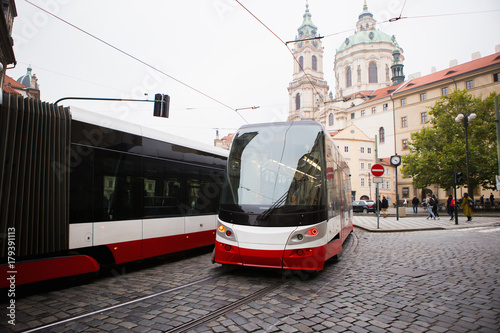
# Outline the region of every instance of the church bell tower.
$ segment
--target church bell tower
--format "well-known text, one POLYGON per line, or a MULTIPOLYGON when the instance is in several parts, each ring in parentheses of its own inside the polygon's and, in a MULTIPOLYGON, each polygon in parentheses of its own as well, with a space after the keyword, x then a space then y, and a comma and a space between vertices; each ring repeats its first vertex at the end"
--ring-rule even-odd
POLYGON ((329 89, 327 83, 324 79, 323 66, 323 47, 320 39, 315 39, 319 36, 317 27, 312 22, 308 4, 306 1, 306 9, 303 18, 303 23, 298 29, 298 33, 295 39, 293 53, 295 59, 293 66, 293 78, 288 88, 289 96, 289 114, 288 121, 305 120, 316 120, 320 121, 325 116, 323 111, 329 89))

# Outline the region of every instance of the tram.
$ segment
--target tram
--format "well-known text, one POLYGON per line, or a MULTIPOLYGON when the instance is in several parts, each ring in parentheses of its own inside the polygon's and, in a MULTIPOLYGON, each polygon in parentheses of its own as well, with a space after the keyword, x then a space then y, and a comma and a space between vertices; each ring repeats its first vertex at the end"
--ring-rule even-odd
MULTIPOLYGON (((227 151, 127 122, 72 107, 70 113, 56 115, 63 107, 59 107, 49 112, 41 110, 39 116, 32 110, 21 116, 20 110, 16 110, 17 124, 23 137, 4 137, 14 143, 5 143, 4 150, 11 150, 14 161, 6 159, 5 166, 12 162, 15 166, 2 171, 2 175, 12 172, 11 184, 2 183, 2 215, 1 228, 5 236, 0 268, 1 276, 14 276, 16 285, 63 277, 98 272, 101 263, 119 264, 214 244, 220 193, 226 168, 227 151), (44 150, 40 153, 31 152, 16 144, 28 141, 44 150), (61 164, 53 162, 57 155, 68 155, 70 160, 61 164), (61 126, 54 125, 59 118, 63 118, 61 126), (60 144, 67 136, 68 146, 60 144), (40 140, 30 139, 29 136, 40 136, 40 140), (20 160, 24 171, 18 170, 20 160), (24 127, 36 124, 30 129, 24 127)), ((12 281, 1 279, 0 288, 12 286, 12 281)), ((7 119, 5 108, 2 120, 7 119)), ((4 122, 2 127, 9 128, 4 122)))
POLYGON ((318 122, 309 121, 248 125, 241 127, 234 136, 228 159, 226 177, 221 196, 215 249, 213 255, 213 262, 224 264, 310 271, 323 270, 325 261, 341 253, 343 244, 353 229, 352 217, 350 175, 349 168, 329 135, 318 122))

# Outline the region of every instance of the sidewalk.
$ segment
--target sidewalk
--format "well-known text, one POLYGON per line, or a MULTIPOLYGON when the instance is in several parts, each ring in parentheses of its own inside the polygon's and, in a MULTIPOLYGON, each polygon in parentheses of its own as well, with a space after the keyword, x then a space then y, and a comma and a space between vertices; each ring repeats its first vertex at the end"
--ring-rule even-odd
POLYGON ((381 216, 377 227, 377 216, 374 214, 354 214, 353 220, 354 226, 370 232, 394 232, 411 231, 434 230, 456 229, 460 228, 481 227, 500 227, 500 212, 474 212, 474 216, 471 222, 466 222, 467 218, 460 211, 458 217, 458 225, 455 224, 455 219, 450 221, 449 215, 444 212, 440 212, 440 220, 426 219, 428 213, 424 210, 420 208, 418 214, 414 214, 411 208, 406 208, 406 217, 400 216, 397 221, 396 208, 390 208, 388 218, 381 216))

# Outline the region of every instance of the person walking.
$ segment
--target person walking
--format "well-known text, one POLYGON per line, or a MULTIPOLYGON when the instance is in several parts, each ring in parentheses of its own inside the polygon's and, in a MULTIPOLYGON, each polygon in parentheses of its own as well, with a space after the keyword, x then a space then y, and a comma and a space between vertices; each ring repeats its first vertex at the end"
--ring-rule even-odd
POLYGON ((447 200, 447 212, 450 216, 451 217, 450 220, 453 220, 454 216, 455 202, 455 200, 452 195, 449 195, 448 199, 447 200))
POLYGON ((385 219, 388 215, 388 210, 389 204, 387 199, 384 195, 381 204, 381 210, 384 214, 383 218, 384 217, 385 219))
POLYGON ((435 215, 433 213, 433 208, 432 203, 433 205, 433 199, 430 193, 427 193, 427 195, 425 201, 426 207, 428 211, 428 215, 427 219, 433 218, 436 219, 435 215))
POLYGON ((461 206, 463 210, 465 216, 467 216, 467 222, 472 221, 473 214, 472 205, 473 207, 473 202, 472 198, 469 197, 468 193, 464 193, 463 196, 461 204, 461 206))
POLYGON ((495 208, 494 201, 494 195, 495 194, 491 193, 489 199, 490 199, 490 203, 491 209, 494 209, 495 208))
POLYGON ((414 214, 417 214, 418 210, 418 206, 420 202, 418 198, 416 197, 418 196, 414 196, 413 200, 412 198, 412 202, 413 210, 414 214))
POLYGON ((433 201, 433 205, 432 210, 436 220, 437 217, 438 221, 440 219, 438 211, 439 203, 439 202, 436 196, 433 193, 432 197, 433 201))

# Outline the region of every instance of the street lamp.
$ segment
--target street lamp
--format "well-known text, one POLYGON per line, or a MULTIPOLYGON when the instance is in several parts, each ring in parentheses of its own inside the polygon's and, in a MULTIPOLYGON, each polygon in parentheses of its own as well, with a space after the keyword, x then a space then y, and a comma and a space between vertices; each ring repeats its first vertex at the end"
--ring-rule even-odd
MULTIPOLYGON (((468 138, 468 125, 469 121, 473 121, 476 117, 476 113, 459 113, 455 119, 456 122, 458 123, 462 122, 464 126, 465 137, 466 153, 466 167, 467 187, 469 192, 471 191, 469 175, 469 159, 468 138)), ((473 192, 469 193, 472 199, 473 192)))

